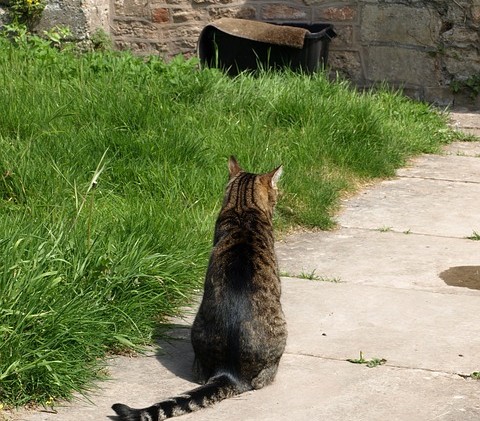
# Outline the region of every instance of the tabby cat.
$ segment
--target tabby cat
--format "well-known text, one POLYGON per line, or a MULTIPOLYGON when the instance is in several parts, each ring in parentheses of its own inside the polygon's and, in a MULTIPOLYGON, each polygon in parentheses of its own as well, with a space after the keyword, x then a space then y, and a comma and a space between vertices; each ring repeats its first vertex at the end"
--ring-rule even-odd
POLYGON ((269 173, 257 175, 243 171, 233 156, 229 160, 229 179, 222 208, 216 222, 213 247, 205 279, 203 298, 191 330, 191 340, 195 354, 194 373, 203 385, 184 394, 158 403, 144 409, 134 409, 122 404, 116 404, 112 407, 122 421, 156 421, 188 413, 249 390, 262 388, 273 381, 285 347, 287 335, 286 324, 280 302, 281 287, 274 250, 274 240, 272 222, 273 212, 277 197, 277 183, 282 171, 281 166, 269 173))

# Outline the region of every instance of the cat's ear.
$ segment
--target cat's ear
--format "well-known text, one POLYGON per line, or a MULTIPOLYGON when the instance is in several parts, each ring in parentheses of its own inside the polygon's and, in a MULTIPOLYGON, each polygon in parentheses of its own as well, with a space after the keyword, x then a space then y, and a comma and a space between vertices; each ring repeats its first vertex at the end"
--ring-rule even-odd
POLYGON ((278 181, 283 171, 283 167, 281 164, 280 166, 276 168, 276 169, 269 173, 267 175, 270 180, 269 182, 271 187, 274 188, 276 188, 278 181))
POLYGON ((229 172, 230 178, 232 178, 242 171, 243 171, 241 167, 239 165, 235 157, 233 156, 234 155, 230 156, 228 164, 229 168, 229 172))

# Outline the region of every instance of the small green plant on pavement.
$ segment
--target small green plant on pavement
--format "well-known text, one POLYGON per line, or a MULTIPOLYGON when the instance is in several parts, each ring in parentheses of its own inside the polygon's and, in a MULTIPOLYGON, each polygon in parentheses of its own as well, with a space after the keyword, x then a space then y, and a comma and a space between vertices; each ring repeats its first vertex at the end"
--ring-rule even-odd
POLYGON ((475 241, 480 241, 480 233, 478 233, 475 231, 473 231, 472 235, 466 237, 467 239, 475 241))
POLYGON ((385 364, 387 360, 383 358, 374 358, 367 360, 365 359, 362 351, 360 351, 360 354, 358 359, 347 359, 347 361, 356 364, 364 364, 368 367, 370 368, 377 367, 377 366, 385 364))
POLYGON ((318 280, 321 278, 315 273, 316 271, 316 269, 314 269, 310 272, 305 272, 303 271, 297 276, 302 279, 314 280, 318 280))
MULTIPOLYGON (((341 278, 333 277, 320 276, 316 274, 316 269, 314 269, 310 272, 308 272, 302 271, 297 277, 301 279, 305 279, 310 280, 324 282, 339 283, 341 278)), ((287 276, 289 275, 284 275, 287 276)))

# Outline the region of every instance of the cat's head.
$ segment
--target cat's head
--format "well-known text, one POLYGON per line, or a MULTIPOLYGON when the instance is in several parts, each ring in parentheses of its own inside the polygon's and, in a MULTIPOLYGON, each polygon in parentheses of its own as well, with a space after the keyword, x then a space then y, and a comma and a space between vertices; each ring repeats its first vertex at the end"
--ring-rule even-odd
POLYGON ((228 204, 237 207, 257 207, 271 215, 277 200, 278 193, 277 184, 283 170, 281 165, 270 172, 262 174, 254 174, 246 172, 241 168, 234 156, 230 156, 228 164, 229 170, 229 183, 227 189, 224 206, 228 204))

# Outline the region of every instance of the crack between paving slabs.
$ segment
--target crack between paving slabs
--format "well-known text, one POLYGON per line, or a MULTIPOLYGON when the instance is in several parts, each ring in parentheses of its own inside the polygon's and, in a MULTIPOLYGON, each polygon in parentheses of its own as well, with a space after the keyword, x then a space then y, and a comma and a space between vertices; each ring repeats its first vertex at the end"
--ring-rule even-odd
MULTIPOLYGON (((405 366, 393 364, 389 364, 388 361, 381 365, 383 366, 405 370, 417 370, 425 372, 443 374, 447 375, 456 376, 465 380, 470 377, 470 374, 459 373, 440 370, 425 368, 405 366)), ((316 355, 308 353, 299 352, 295 353, 291 352, 284 352, 284 355, 295 356, 300 356, 319 359, 346 363, 353 364, 346 359, 337 358, 333 357, 328 357, 316 355)), ((375 366, 371 368, 376 368, 375 366)))
POLYGON ((454 183, 475 184, 480 184, 480 181, 462 180, 449 179, 443 178, 428 177, 416 176, 400 175, 396 177, 398 178, 413 179, 419 179, 435 181, 440 181, 454 183))
MULTIPOLYGON (((333 284, 340 285, 338 284, 351 285, 361 285, 365 287, 390 290, 394 291, 398 290, 407 291, 411 291, 411 287, 403 287, 382 285, 378 285, 370 283, 365 283, 362 281, 359 283, 354 283, 346 281, 333 282, 317 280, 307 280, 308 281, 320 284, 333 284)), ((443 291, 433 290, 426 287, 421 287, 417 286, 416 290, 421 292, 433 294, 439 294, 447 296, 455 295, 458 296, 476 296, 476 293, 463 293, 456 291, 443 291)), ((283 278, 297 279, 302 280, 306 280, 305 278, 299 278, 292 276, 280 276, 283 278)))
POLYGON ((458 239, 472 241, 465 237, 450 236, 444 235, 433 234, 417 232, 405 230, 406 231, 401 231, 390 228, 383 232, 378 228, 368 228, 355 226, 343 225, 337 225, 341 228, 358 230, 374 232, 379 232, 382 234, 387 233, 391 233, 414 236, 415 235, 420 236, 440 238, 454 239, 458 239))

